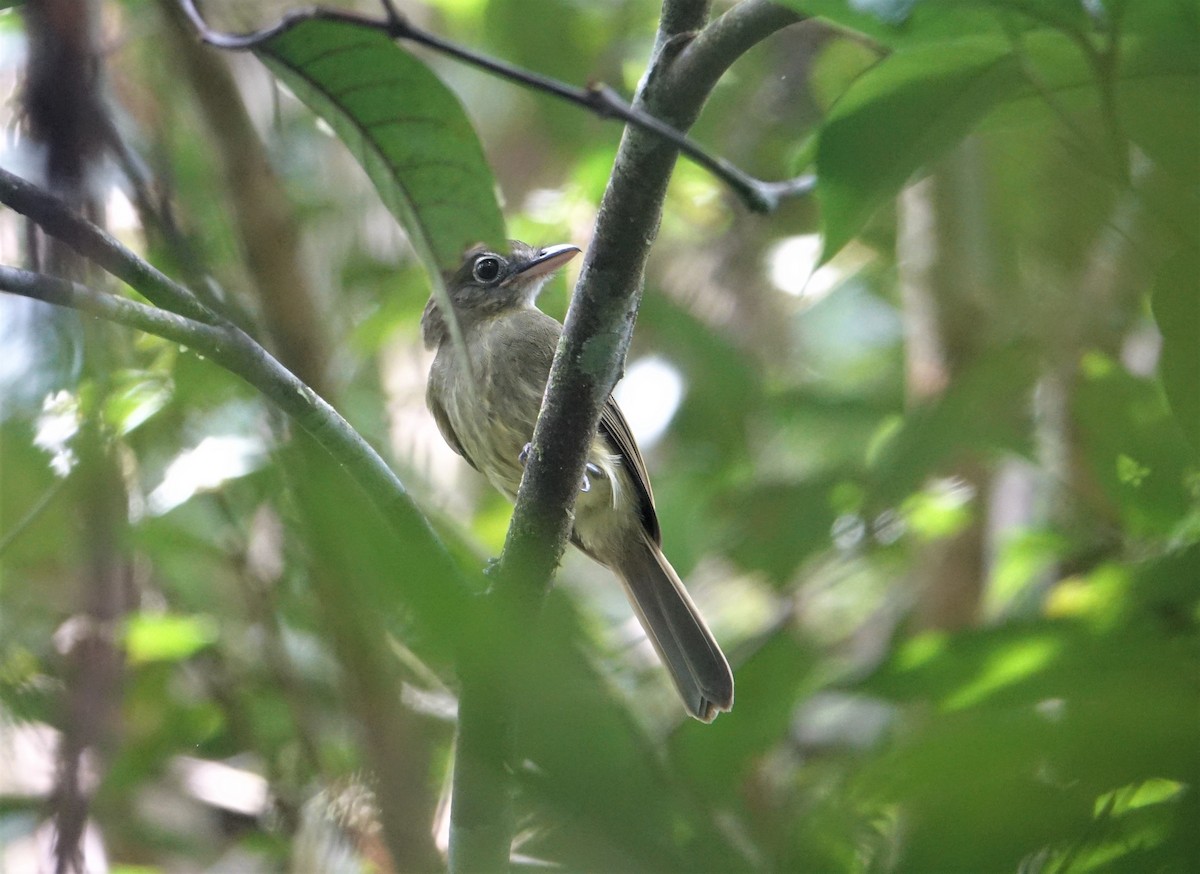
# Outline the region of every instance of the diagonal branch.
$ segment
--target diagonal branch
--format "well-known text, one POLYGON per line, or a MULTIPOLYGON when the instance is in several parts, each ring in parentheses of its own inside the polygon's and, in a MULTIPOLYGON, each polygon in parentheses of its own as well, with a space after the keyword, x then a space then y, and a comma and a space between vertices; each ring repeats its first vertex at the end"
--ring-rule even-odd
MULTIPOLYGON (((403 490, 403 486, 373 449, 338 413, 239 329, 210 325, 116 295, 102 293, 67 280, 0 265, 0 290, 82 312, 159 336, 192 349, 250 383, 296 422, 366 491, 407 550, 401 556, 409 573, 431 572, 430 590, 438 605, 411 603, 428 616, 441 615, 434 632, 450 640, 461 630, 458 622, 445 621, 444 616, 461 617, 466 609, 467 590, 444 548, 403 490)), ((357 690, 356 703, 371 710, 363 719, 367 732, 367 750, 381 783, 380 820, 394 858, 412 858, 426 831, 403 802, 414 778, 405 750, 412 742, 402 729, 411 723, 401 715, 400 697, 385 652, 378 643, 384 636, 382 626, 372 627, 379 613, 362 614, 362 604, 374 605, 355 574, 330 576, 323 567, 316 582, 339 656, 357 690)), ((308 465, 294 484, 306 504, 329 492, 331 465, 308 465)), ((336 524, 320 526, 323 534, 336 530, 336 524)), ((302 452, 312 443, 300 440, 302 452)))
MULTIPOLYGON (((287 12, 275 25, 245 34, 230 34, 210 29, 198 11, 194 0, 178 0, 205 43, 227 50, 251 50, 306 20, 335 21, 384 32, 392 39, 410 41, 530 89, 540 91, 581 107, 602 118, 619 120, 658 136, 729 186, 751 210, 766 213, 774 211, 784 199, 805 195, 814 188, 815 178, 808 174, 792 179, 772 182, 757 179, 722 157, 711 154, 681 131, 637 105, 631 105, 609 86, 596 82, 580 88, 485 55, 419 28, 409 22, 388 0, 384 0, 386 16, 381 19, 345 11, 319 8, 287 12)), ((799 14, 781 7, 774 7, 786 25, 801 20, 799 14)))
MULTIPOLYGON (((406 602, 451 649, 463 629, 462 617, 469 611, 469 588, 443 545, 405 491, 404 486, 373 448, 325 401, 242 330, 216 316, 178 285, 86 220, 73 213, 65 203, 22 179, 0 171, 0 201, 27 215, 47 231, 167 309, 154 307, 118 295, 101 293, 67 280, 0 265, 0 289, 130 326, 184 345, 245 380, 288 416, 349 474, 380 512, 391 531, 398 566, 427 585, 409 587, 406 602)), ((396 859, 415 858, 427 834, 404 801, 414 778, 407 751, 411 746, 389 662, 378 646, 385 633, 377 613, 360 613, 353 627, 342 621, 349 604, 378 604, 356 575, 325 576, 319 582, 336 579, 334 587, 322 586, 319 595, 339 656, 356 685, 356 697, 367 734, 367 753, 382 783, 380 817, 389 848, 396 859)), ((332 464, 309 464, 292 485, 307 496, 328 494, 332 464)), ((336 529, 337 518, 323 527, 323 532, 336 529)), ((302 453, 312 444, 298 440, 302 453)))
POLYGON ((188 347, 215 360, 223 356, 228 336, 224 329, 126 298, 97 291, 76 282, 0 264, 0 290, 61 307, 80 311, 114 323, 137 329, 188 347))
MULTIPOLYGON (((304 430, 352 475, 390 524, 404 532, 407 537, 420 539, 438 570, 439 582, 448 584, 443 596, 465 601, 469 592, 443 545, 414 504, 400 481, 375 450, 340 414, 246 334, 236 328, 214 325, 114 295, 98 292, 80 284, 0 264, 0 290, 75 310, 149 333, 190 348, 252 385, 304 430)), ((149 264, 136 268, 143 273, 149 264)), ((140 262, 131 252, 127 256, 140 262)))

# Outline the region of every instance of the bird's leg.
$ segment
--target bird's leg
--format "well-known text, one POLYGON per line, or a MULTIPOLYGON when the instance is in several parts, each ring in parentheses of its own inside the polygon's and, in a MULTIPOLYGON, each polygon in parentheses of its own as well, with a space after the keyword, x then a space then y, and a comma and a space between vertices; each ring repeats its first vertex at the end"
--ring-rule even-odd
MULTIPOLYGON (((591 482, 588 475, 599 477, 603 477, 603 472, 595 463, 589 462, 585 466, 585 471, 583 475, 580 490, 581 492, 586 493, 591 490, 591 482)), ((532 443, 526 443, 518 455, 518 461, 523 467, 527 464, 531 450, 532 443)))

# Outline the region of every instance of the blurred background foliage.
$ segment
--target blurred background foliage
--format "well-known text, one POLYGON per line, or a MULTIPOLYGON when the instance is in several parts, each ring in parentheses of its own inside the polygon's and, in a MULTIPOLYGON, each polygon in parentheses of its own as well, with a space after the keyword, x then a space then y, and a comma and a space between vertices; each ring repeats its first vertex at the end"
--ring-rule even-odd
MULTIPOLYGON (((524 719, 518 855, 576 870, 975 871, 1192 871, 1200 854, 1200 10, 1195 1, 787 0, 814 19, 784 30, 743 57, 719 85, 693 134, 711 150, 767 179, 816 168, 818 193, 756 216, 702 170, 682 162, 671 185, 620 399, 648 457, 667 550, 735 664, 737 705, 709 727, 685 720, 610 575, 578 555, 568 555, 545 624, 565 641, 544 663, 524 719)), ((453 601, 407 561, 364 498, 335 473, 306 469, 283 424, 246 384, 171 343, 117 329, 98 339, 75 315, 5 297, 0 317, 0 871, 18 871, 45 852, 61 737, 79 717, 71 656, 88 626, 98 530, 115 540, 122 601, 102 629, 121 655, 120 679, 84 759, 95 870, 411 870, 381 850, 373 807, 398 804, 444 849, 444 795, 454 729, 452 659, 435 629, 454 622, 453 601), (409 783, 378 786, 364 726, 382 688, 399 708, 409 783), (336 642, 339 621, 389 641, 375 677, 336 642), (101 433, 112 481, 89 474, 87 433, 101 433)), ((127 179, 106 163, 92 185, 109 229, 174 276, 201 266, 262 323, 312 309, 309 338, 289 365, 307 376, 389 460, 464 567, 477 570, 502 544, 510 507, 443 445, 423 405, 426 354, 416 325, 430 289, 416 252, 345 145, 251 55, 216 55, 184 37, 166 3, 124 0, 93 9, 115 124, 183 228, 193 264, 139 218, 127 179), (247 253, 255 251, 224 115, 246 114, 283 194, 304 288, 289 289, 273 318, 247 253), (232 77, 236 102, 206 111, 200 53, 232 77)), ((621 127, 422 51, 415 52, 460 98, 479 136, 513 238, 586 245, 621 127)), ((433 0, 399 4, 414 21, 452 40, 573 83, 604 82, 632 94, 652 46, 657 5, 633 0, 433 0)), ((17 123, 28 46, 26 18, 0 11, 0 80, 7 95, 3 165, 36 179, 37 150, 17 123)), ((276 21, 281 3, 207 4, 212 22, 236 32, 276 21)), ((22 222, 0 212, 3 263, 24 264, 22 222)), ((570 268, 542 296, 543 309, 561 318, 575 277, 570 268)))

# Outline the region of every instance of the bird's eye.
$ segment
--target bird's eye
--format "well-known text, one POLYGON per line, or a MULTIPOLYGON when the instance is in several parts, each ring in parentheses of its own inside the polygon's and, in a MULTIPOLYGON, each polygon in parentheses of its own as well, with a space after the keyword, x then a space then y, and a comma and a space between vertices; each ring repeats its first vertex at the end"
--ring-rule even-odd
POLYGON ((499 277, 501 270, 501 263, 499 258, 493 255, 483 255, 476 259, 473 266, 473 276, 477 282, 487 284, 493 282, 499 277))

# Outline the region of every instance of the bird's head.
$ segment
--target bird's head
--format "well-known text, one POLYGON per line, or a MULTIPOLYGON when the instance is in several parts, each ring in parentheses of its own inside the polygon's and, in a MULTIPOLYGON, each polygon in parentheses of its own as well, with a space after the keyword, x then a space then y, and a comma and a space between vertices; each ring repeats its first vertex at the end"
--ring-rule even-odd
MULTIPOLYGON (((512 309, 531 306, 544 284, 553 272, 580 252, 579 248, 571 244, 561 244, 540 248, 512 240, 507 253, 495 252, 480 244, 466 251, 459 268, 444 275, 445 286, 458 318, 464 322, 512 309)), ((431 296, 421 320, 423 338, 427 348, 436 348, 447 336, 446 324, 437 303, 431 296)))

